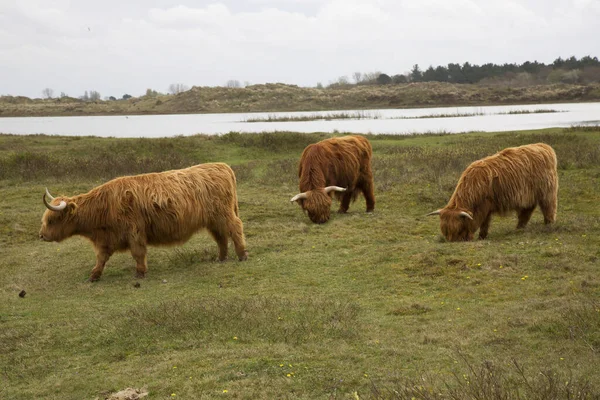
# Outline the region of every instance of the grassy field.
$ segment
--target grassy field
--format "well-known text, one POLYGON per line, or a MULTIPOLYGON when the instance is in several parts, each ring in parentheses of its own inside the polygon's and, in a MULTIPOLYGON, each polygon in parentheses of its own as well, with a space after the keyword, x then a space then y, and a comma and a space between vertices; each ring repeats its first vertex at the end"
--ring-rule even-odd
POLYGON ((100 399, 127 387, 146 389, 150 399, 284 399, 600 399, 600 128, 573 128, 524 132, 409 136, 371 136, 377 201, 374 214, 366 214, 362 197, 344 215, 334 214, 328 224, 314 225, 289 199, 297 193, 297 162, 304 147, 328 135, 288 133, 179 137, 167 139, 131 139, 0 135, 0 399, 100 399), (183 167, 212 160, 230 163, 237 174, 241 218, 244 222, 250 256, 248 262, 216 262, 217 246, 205 231, 181 247, 149 249, 147 278, 134 287, 135 264, 127 252, 112 257, 99 283, 86 282, 95 261, 92 247, 80 237, 57 243, 42 243, 37 236, 44 207, 41 199, 46 185, 54 195, 82 193, 115 176, 183 167), (516 216, 494 217, 487 240, 449 244, 440 237, 438 218, 423 215, 445 205, 462 170, 472 161, 506 147, 542 141, 553 146, 558 156, 560 181, 558 221, 546 227, 538 210, 525 230, 516 231, 516 216))
POLYGON ((455 84, 434 82, 392 85, 366 85, 317 89, 283 84, 265 84, 253 85, 243 88, 209 87, 195 87, 176 95, 155 94, 136 97, 125 100, 88 102, 70 97, 54 99, 32 99, 16 96, 0 96, 0 117, 29 116, 165 114, 186 113, 210 113, 343 110, 355 110, 447 106, 531 104, 595 101, 600 101, 600 84, 553 84, 517 87, 476 84, 455 84))

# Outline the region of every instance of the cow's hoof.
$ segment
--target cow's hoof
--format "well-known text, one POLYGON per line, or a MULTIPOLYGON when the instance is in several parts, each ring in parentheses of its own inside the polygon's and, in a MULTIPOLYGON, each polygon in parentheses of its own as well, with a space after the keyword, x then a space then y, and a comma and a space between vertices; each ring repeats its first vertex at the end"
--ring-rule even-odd
POLYGON ((140 271, 136 272, 136 279, 145 279, 146 275, 146 273, 144 272, 138 272, 140 271))
POLYGON ((100 276, 96 276, 92 275, 88 280, 88 282, 95 282, 99 280, 100 278, 100 276))

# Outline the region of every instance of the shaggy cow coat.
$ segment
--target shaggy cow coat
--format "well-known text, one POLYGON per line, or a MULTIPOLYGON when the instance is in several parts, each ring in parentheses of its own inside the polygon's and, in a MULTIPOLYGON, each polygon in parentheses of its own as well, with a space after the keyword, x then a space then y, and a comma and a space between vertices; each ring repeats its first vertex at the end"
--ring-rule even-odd
POLYGON ((299 164, 299 188, 302 193, 294 197, 291 201, 297 201, 313 222, 322 224, 330 218, 331 192, 341 201, 338 213, 346 213, 350 203, 362 192, 366 201, 366 211, 370 212, 374 210, 375 203, 373 177, 371 168, 372 148, 368 140, 362 136, 353 135, 342 137, 337 137, 324 140, 306 147, 301 156, 299 164))
POLYGON ((461 176, 454 192, 447 206, 428 215, 440 214, 441 231, 448 241, 472 240, 474 234, 479 228, 479 239, 485 239, 488 233, 492 213, 504 214, 514 210, 518 215, 518 229, 526 226, 535 208, 539 205, 546 224, 554 222, 556 218, 558 186, 557 165, 556 154, 551 147, 543 143, 538 143, 505 149, 493 155, 474 162, 468 166, 461 176))
POLYGON ((96 254, 96 264, 92 271, 90 282, 99 279, 107 261, 114 252, 129 250, 136 262, 137 277, 144 277, 147 270, 146 254, 148 245, 173 245, 185 243, 191 236, 202 228, 207 228, 219 246, 219 261, 227 258, 228 237, 232 238, 238 258, 245 261, 247 255, 242 222, 239 217, 235 175, 228 165, 220 163, 198 165, 185 169, 116 178, 83 194, 72 197, 50 197, 52 203, 47 203, 45 194, 43 200, 47 207, 42 219, 40 238, 46 241, 61 241, 74 235, 80 235, 92 241, 96 254))

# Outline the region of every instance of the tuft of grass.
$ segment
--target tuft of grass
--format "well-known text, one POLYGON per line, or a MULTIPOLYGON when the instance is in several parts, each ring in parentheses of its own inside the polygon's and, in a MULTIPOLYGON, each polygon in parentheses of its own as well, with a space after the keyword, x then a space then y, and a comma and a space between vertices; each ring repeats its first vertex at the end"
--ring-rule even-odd
POLYGON ((536 109, 534 110, 513 110, 503 113, 498 113, 501 114, 513 115, 528 114, 534 114, 551 113, 555 113, 566 112, 564 111, 552 109, 536 109))
POLYGON ((381 119, 381 114, 377 112, 357 111, 352 112, 339 112, 323 114, 319 114, 315 113, 310 115, 283 115, 283 116, 271 114, 266 117, 255 117, 247 118, 244 122, 298 122, 307 121, 324 120, 328 121, 332 120, 349 119, 357 120, 364 119, 381 119))
POLYGON ((443 118, 449 118, 466 117, 481 116, 486 114, 482 112, 459 112, 455 113, 443 113, 431 114, 416 116, 403 116, 390 118, 393 119, 420 119, 443 118))
POLYGON ((308 145, 326 138, 326 135, 317 133, 311 134, 298 133, 276 132, 255 133, 251 134, 235 132, 231 132, 227 134, 218 136, 218 141, 225 144, 238 146, 242 148, 250 148, 283 153, 295 150, 301 150, 308 145))
POLYGON ((585 377, 574 377, 570 370, 564 373, 549 369, 532 373, 516 360, 512 360, 504 365, 490 361, 484 361, 478 365, 469 360, 464 354, 459 353, 457 357, 460 361, 461 367, 452 372, 450 377, 428 374, 424 374, 418 379, 403 377, 397 378, 395 384, 386 386, 376 381, 372 381, 370 393, 371 398, 382 400, 392 399, 405 400, 417 399, 422 400, 458 400, 469 399, 492 400, 519 399, 544 400, 550 399, 563 400, 590 400, 598 398, 598 385, 585 377))

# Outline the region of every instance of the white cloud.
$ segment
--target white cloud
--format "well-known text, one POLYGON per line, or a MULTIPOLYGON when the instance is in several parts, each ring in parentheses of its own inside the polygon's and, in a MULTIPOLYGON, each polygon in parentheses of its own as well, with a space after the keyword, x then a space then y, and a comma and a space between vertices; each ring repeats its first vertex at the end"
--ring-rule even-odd
POLYGON ((341 75, 379 70, 391 74, 406 72, 415 62, 424 67, 452 62, 498 63, 534 60, 549 62, 558 57, 600 55, 599 43, 595 38, 600 0, 512 0, 501 2, 478 0, 332 0, 311 1, 289 0, 257 0, 242 3, 232 0, 224 0, 199 6, 190 0, 165 0, 150 7, 144 2, 122 2, 115 0, 105 0, 101 8, 95 3, 82 2, 25 0, 26 2, 0 3, 0 74, 7 79, 0 80, 0 94, 12 93, 38 96, 44 87, 77 95, 93 88, 106 95, 140 94, 150 87, 164 92, 170 83, 183 82, 189 85, 222 85, 229 79, 259 83, 278 81, 307 85, 334 80, 341 75))
POLYGON ((218 24, 231 18, 231 14, 226 6, 222 4, 217 3, 209 5, 205 8, 192 8, 181 5, 168 9, 151 8, 148 13, 151 22, 171 26, 182 26, 186 27, 191 26, 196 26, 199 24, 218 24))

